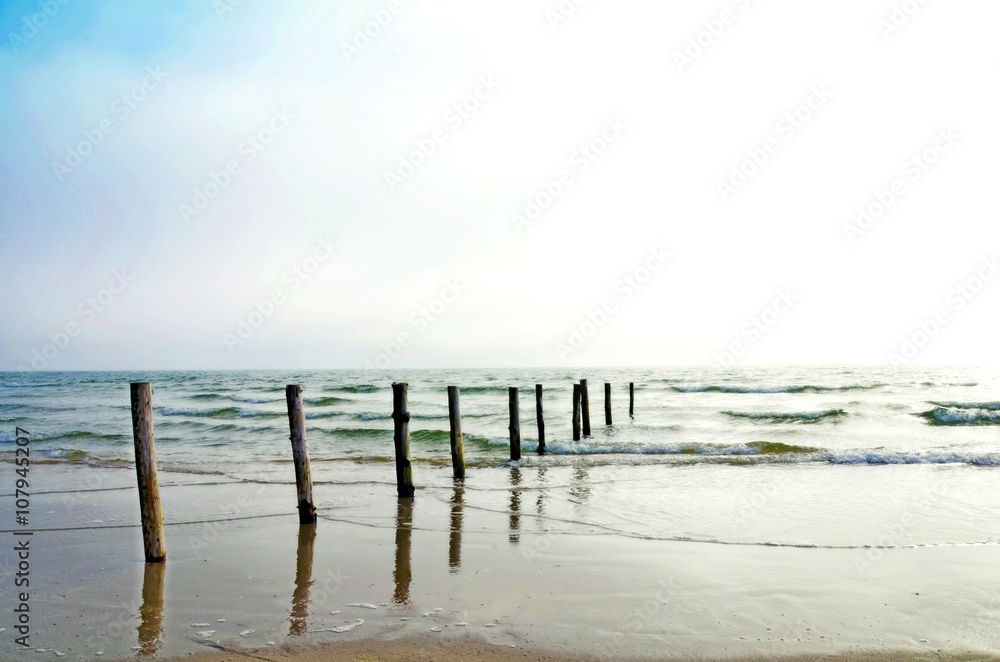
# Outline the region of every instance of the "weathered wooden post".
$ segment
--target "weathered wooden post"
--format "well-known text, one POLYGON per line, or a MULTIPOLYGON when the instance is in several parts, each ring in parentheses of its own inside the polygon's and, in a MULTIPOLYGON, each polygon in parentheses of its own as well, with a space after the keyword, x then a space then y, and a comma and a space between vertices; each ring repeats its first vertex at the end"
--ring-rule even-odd
POLYGON ((447 386, 450 427, 450 440, 453 469, 453 478, 458 479, 464 479, 465 473, 465 466, 459 400, 459 388, 455 386, 447 386))
POLYGON ((521 442, 519 424, 519 412, 518 391, 518 387, 509 387, 509 410, 510 424, 509 428, 510 438, 510 455, 511 461, 521 460, 521 442))
POLYGON ((163 562, 166 558, 165 542, 156 466, 151 402, 152 390, 148 381, 130 384, 131 406, 138 487, 145 559, 147 563, 163 562))
POLYGON ((634 382, 629 382, 629 416, 634 418, 634 382))
POLYGON ((577 383, 573 385, 573 402, 572 427, 573 441, 580 441, 581 437, 581 385, 577 383))
POLYGON ((541 384, 535 384, 536 414, 538 434, 538 454, 543 454, 545 450, 545 435, 542 398, 543 388, 541 384))
POLYGON ((408 428, 410 417, 407 406, 407 383, 392 383, 393 394, 394 443, 398 498, 413 498, 415 489, 413 483, 410 455, 410 441, 408 428))
POLYGON ((608 426, 612 425, 611 398, 611 383, 604 383, 604 405, 606 424, 608 426))
POLYGON ((300 525, 315 524, 318 520, 313 500, 311 474, 306 439, 304 411, 302 405, 302 385, 286 385, 286 398, 290 431, 290 436, 296 480, 297 497, 300 525))
POLYGON ((589 398, 587 380, 585 379, 580 379, 582 407, 582 433, 584 437, 591 436, 589 398))

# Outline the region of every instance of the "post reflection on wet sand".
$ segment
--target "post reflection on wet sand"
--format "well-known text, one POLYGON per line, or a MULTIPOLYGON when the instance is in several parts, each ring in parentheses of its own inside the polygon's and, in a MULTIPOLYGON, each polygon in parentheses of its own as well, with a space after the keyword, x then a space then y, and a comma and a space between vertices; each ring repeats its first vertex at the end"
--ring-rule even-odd
POLYGON ((142 592, 142 604, 140 608, 140 623, 137 629, 139 656, 155 656, 162 645, 163 620, 164 582, 166 563, 145 563, 142 592))
POLYGON ((586 467, 582 466, 576 466, 573 472, 573 486, 569 491, 569 493, 577 505, 584 505, 590 496, 591 492, 589 478, 589 474, 586 467))
POLYGON ((509 541, 510 545, 515 546, 519 544, 520 540, 520 522, 521 490, 517 489, 521 482, 520 467, 511 467, 510 479, 512 488, 510 497, 509 536, 509 541))
POLYGON ((296 567, 295 588, 293 592, 291 608, 289 619, 289 636, 298 636, 306 633, 308 629, 309 603, 310 588, 312 584, 313 554, 316 531, 316 524, 300 525, 298 536, 297 561, 296 567))
POLYGON ((461 482, 456 481, 453 488, 453 494, 451 500, 451 521, 449 543, 449 572, 455 574, 459 572, 461 565, 461 544, 463 509, 464 487, 461 482))
POLYGON ((400 498, 397 503, 397 508, 395 542, 395 566, 393 574, 395 588, 393 599, 394 604, 404 605, 410 603, 411 569, 411 549, 413 502, 413 498, 400 498))

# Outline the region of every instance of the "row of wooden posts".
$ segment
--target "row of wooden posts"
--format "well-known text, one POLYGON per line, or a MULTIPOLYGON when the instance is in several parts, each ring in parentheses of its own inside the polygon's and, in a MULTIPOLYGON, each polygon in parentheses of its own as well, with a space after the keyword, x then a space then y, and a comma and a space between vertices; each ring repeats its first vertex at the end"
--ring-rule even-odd
MULTIPOLYGON (((152 389, 148 381, 130 384, 130 393, 138 486, 145 558, 147 563, 163 562, 166 558, 165 541, 155 458, 152 412, 152 389)), ((312 495, 312 484, 306 438, 301 385, 287 385, 286 395, 296 486, 299 520, 301 525, 316 524, 317 514, 312 495)), ((407 383, 392 383, 393 396, 394 446, 398 498, 412 498, 415 491, 410 457, 409 414, 407 399, 407 383)), ((458 386, 448 386, 448 397, 451 452, 454 478, 460 480, 465 478, 465 467, 458 386)), ((574 442, 591 434, 587 379, 573 385, 573 403, 572 426, 574 442)), ((518 387, 509 387, 510 459, 514 461, 521 459, 521 445, 518 387)), ((535 384, 535 395, 539 454, 545 453, 545 431, 542 401, 543 385, 535 384)), ((604 383, 605 425, 612 425, 611 400, 611 383, 604 383)), ((629 382, 629 417, 634 416, 634 382, 629 382)))

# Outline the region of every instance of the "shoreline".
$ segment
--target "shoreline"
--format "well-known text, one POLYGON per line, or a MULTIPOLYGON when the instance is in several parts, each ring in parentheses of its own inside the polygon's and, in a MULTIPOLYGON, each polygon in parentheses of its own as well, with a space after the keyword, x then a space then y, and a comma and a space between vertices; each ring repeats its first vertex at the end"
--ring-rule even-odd
MULTIPOLYGON (((993 627, 1000 575, 996 545, 887 548, 870 568, 858 571, 858 549, 726 544, 623 536, 589 525, 586 515, 606 504, 607 490, 637 490, 641 484, 573 483, 574 468, 548 469, 543 490, 533 469, 519 469, 519 483, 483 474, 459 490, 441 475, 424 483, 414 500, 397 500, 389 483, 338 483, 322 506, 317 527, 298 527, 292 483, 264 484, 161 473, 166 518, 167 563, 143 564, 134 474, 130 470, 50 465, 36 475, 33 522, 40 528, 33 542, 33 646, 63 652, 67 659, 134 659, 136 654, 163 659, 215 659, 319 660, 331 650, 350 659, 413 659, 415 642, 436 653, 427 659, 773 659, 981 659, 1000 651, 1000 635, 993 627), (235 649, 220 654, 215 645, 235 649)), ((13 609, 10 582, 0 588, 0 609, 13 609)), ((21 653, 6 640, 0 642, 0 658, 21 653)))

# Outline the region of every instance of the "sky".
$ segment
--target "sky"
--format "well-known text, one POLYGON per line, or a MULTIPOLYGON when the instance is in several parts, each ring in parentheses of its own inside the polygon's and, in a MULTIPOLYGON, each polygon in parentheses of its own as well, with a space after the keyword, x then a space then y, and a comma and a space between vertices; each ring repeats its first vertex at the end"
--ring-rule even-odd
POLYGON ((0 370, 376 368, 814 364, 995 364, 1000 290, 996 182, 1000 123, 999 3, 872 0, 814 3, 797 0, 506 0, 385 0, 348 2, 7 0, 0 4, 0 263, 0 370))

